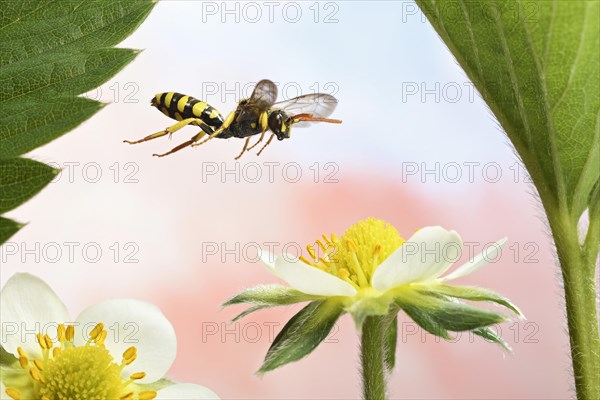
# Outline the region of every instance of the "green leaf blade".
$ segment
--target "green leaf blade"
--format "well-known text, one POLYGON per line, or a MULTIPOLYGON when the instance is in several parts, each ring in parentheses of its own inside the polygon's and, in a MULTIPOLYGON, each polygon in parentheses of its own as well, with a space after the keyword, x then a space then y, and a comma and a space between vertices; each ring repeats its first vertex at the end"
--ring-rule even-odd
MULTIPOLYGON (((108 80, 135 58, 139 51, 128 49, 112 48, 132 33, 144 20, 156 4, 155 0, 41 0, 37 1, 4 2, 0 16, 0 175, 0 213, 16 207, 34 195, 51 180, 50 167, 43 168, 37 162, 16 158, 65 134, 98 112, 105 104, 77 96, 97 87, 108 80), (17 171, 14 167, 23 167, 24 171, 17 171)), ((17 231, 20 225, 5 218, 0 221, 0 245, 17 231)))
POLYGON ((35 195, 53 179, 57 176, 58 170, 39 162, 32 160, 20 158, 14 158, 10 159, 0 159, 0 212, 3 213, 16 207, 35 195))
POLYGON ((105 105, 96 101, 78 97, 66 97, 50 102, 27 101, 19 102, 13 102, 0 110, 0 158, 5 158, 19 156, 51 141, 61 136, 78 126, 99 111, 105 105), (33 108, 37 113, 30 113, 33 108))
POLYGON ((510 1, 496 2, 461 0, 451 1, 463 12, 454 14, 449 18, 448 3, 429 0, 417 0, 418 3, 494 113, 517 149, 541 194, 556 203, 571 208, 573 217, 578 218, 587 206, 588 196, 600 176, 599 148, 600 83, 597 77, 600 72, 598 23, 600 6, 598 2, 575 1, 567 2, 524 1, 520 2, 510 1))
POLYGON ((12 220, 6 218, 0 217, 0 243, 4 243, 24 226, 24 225, 12 220))

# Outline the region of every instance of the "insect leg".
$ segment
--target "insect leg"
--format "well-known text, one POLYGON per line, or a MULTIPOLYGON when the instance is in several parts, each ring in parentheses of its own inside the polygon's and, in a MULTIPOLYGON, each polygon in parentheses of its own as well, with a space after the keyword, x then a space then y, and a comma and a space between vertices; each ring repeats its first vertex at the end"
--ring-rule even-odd
POLYGON ((201 142, 192 144, 192 148, 203 144, 217 136, 230 126, 234 119, 236 113, 232 112, 227 116, 222 126, 213 133, 209 135, 210 136, 201 142))
POLYGON ((171 134, 184 127, 192 123, 196 122, 200 123, 204 123, 203 121, 197 118, 189 118, 182 120, 171 126, 166 128, 163 130, 147 136, 139 140, 135 141, 124 140, 124 143, 135 144, 143 142, 157 138, 169 134, 171 134))
POLYGON ((245 152, 247 150, 250 139, 250 137, 249 137, 247 138, 246 138, 244 146, 242 150, 238 156, 234 158, 236 159, 234 160, 238 160, 245 152))
POLYGON ((196 142, 206 135, 206 132, 203 130, 189 140, 175 147, 166 153, 162 154, 153 154, 153 156, 159 157, 163 157, 174 153, 182 149, 191 145, 195 142, 196 142))
POLYGON ((257 156, 261 156, 260 155, 263 151, 271 142, 275 136, 275 133, 272 133, 267 142, 261 149, 257 154, 257 156))
POLYGON ((261 134, 257 142, 255 143, 246 150, 250 151, 260 143, 261 143, 264 138, 265 133, 268 129, 268 114, 265 112, 263 112, 260 117, 260 123, 262 130, 261 134))

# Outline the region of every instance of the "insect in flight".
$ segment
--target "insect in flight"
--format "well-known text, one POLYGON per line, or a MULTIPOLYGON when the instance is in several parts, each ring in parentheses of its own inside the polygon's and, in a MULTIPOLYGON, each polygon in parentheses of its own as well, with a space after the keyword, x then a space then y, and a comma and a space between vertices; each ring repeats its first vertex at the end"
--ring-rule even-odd
POLYGON ((189 140, 162 154, 154 154, 154 156, 162 157, 176 152, 189 146, 195 147, 203 144, 214 138, 227 139, 233 137, 246 139, 243 148, 236 160, 263 141, 266 132, 271 130, 271 136, 256 155, 260 155, 276 136, 280 140, 290 138, 291 127, 297 123, 299 127, 308 125, 312 122, 340 123, 343 121, 327 118, 334 110, 338 102, 332 95, 320 93, 304 95, 288 100, 276 103, 277 95, 277 87, 271 80, 261 80, 254 89, 250 97, 239 102, 237 108, 224 119, 218 111, 206 103, 189 96, 174 92, 160 93, 151 99, 151 104, 169 117, 178 120, 176 124, 136 141, 125 140, 124 143, 137 144, 173 133, 188 125, 200 126, 201 131, 189 140), (254 145, 249 146, 250 136, 261 135, 254 145))

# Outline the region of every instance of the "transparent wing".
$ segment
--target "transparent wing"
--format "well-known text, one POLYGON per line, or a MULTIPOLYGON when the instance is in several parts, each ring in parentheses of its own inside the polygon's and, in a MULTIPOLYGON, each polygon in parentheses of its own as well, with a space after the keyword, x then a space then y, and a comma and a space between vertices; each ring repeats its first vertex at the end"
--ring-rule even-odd
POLYGON ((274 104, 277 98, 277 87, 272 81, 268 80, 260 80, 255 87, 250 98, 247 100, 251 103, 256 104, 260 104, 264 107, 266 105, 270 106, 274 104))
POLYGON ((258 122, 261 113, 270 109, 276 100, 277 96, 277 87, 271 80, 262 80, 258 82, 249 98, 240 102, 236 111, 235 123, 254 122, 258 122))
MULTIPOLYGON (((280 109, 286 112, 290 116, 301 114, 312 114, 313 117, 322 118, 326 118, 333 113, 337 105, 337 99, 329 94, 317 93, 304 95, 285 101, 274 103, 273 108, 280 109)), ((310 122, 300 122, 293 125, 296 127, 308 127, 313 124, 310 122)))
POLYGON ((285 101, 274 103, 273 108, 284 110, 288 115, 311 114, 315 117, 322 118, 326 118, 333 113, 338 103, 334 96, 327 94, 318 93, 314 94, 309 94, 301 96, 285 101))

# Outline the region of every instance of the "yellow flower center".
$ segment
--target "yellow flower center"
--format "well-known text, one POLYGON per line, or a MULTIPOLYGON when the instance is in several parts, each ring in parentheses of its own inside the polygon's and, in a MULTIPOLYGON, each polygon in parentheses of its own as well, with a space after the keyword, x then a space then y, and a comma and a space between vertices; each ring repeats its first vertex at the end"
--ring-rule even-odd
POLYGON ((323 234, 323 241, 317 240, 314 246, 308 244, 307 249, 310 259, 303 256, 299 258, 306 263, 338 277, 350 283, 358 289, 371 287, 371 279, 376 268, 393 252, 404 243, 404 240, 393 226, 379 219, 369 218, 350 226, 340 238, 333 234, 329 237, 323 234))
POLYGON ((76 346, 73 341, 75 333, 74 326, 58 325, 58 341, 56 345, 49 336, 38 333, 36 337, 41 351, 41 357, 33 359, 21 348, 18 349, 19 361, 13 369, 3 372, 3 382, 7 387, 6 394, 13 399, 68 400, 104 400, 108 399, 131 400, 151 400, 158 394, 154 391, 139 391, 134 382, 147 376, 144 372, 133 373, 127 380, 121 377, 123 369, 137 359, 137 348, 129 347, 123 354, 121 362, 117 363, 104 345, 108 333, 104 328, 104 324, 98 323, 90 333, 88 342, 82 346, 76 346))

